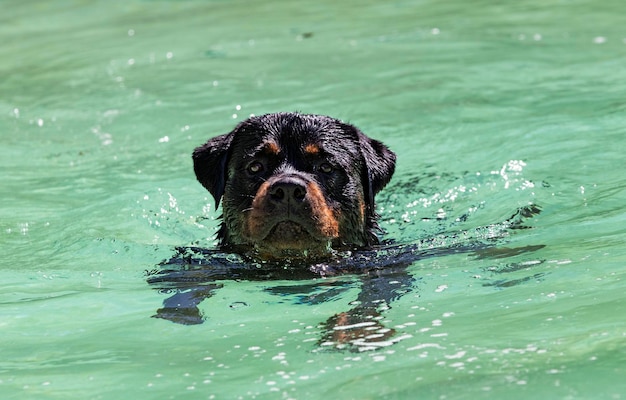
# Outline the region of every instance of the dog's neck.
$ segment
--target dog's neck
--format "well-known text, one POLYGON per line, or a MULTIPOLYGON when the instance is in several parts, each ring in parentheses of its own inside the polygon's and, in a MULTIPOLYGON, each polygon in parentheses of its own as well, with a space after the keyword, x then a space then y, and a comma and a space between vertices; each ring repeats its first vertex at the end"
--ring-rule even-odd
POLYGON ((223 250, 236 253, 256 262, 263 263, 307 264, 309 264, 331 260, 336 258, 338 253, 331 245, 330 241, 326 245, 310 249, 282 249, 244 245, 232 245, 222 246, 223 250))

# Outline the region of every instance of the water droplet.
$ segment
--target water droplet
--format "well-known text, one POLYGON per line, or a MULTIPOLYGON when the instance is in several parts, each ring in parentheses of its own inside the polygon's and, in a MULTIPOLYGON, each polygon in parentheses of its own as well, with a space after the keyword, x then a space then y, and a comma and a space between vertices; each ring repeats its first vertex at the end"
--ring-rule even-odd
POLYGON ((237 309, 245 307, 249 306, 248 305, 247 303, 241 301, 237 301, 230 304, 229 307, 232 309, 237 309))

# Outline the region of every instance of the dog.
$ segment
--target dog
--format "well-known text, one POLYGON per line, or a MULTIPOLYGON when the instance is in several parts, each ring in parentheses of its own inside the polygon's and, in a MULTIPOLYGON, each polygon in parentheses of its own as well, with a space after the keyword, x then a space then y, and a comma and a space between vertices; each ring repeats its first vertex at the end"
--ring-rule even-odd
MULTIPOLYGON (((496 249, 494 239, 506 237, 510 230, 525 229, 524 220, 540 213, 540 207, 532 205, 521 208, 504 222, 486 227, 487 236, 477 227, 474 235, 450 233, 447 245, 438 245, 440 238, 426 238, 408 243, 379 245, 375 196, 389 183, 395 170, 396 156, 386 145, 367 136, 354 126, 327 116, 295 113, 276 113, 252 117, 241 122, 229 133, 212 138, 192 152, 196 178, 213 196, 217 208, 222 204, 221 222, 217 234, 220 249, 206 249, 199 247, 177 247, 174 255, 160 264, 154 271, 147 271, 148 281, 156 289, 168 295, 153 317, 188 325, 201 324, 206 320, 199 305, 229 282, 242 280, 257 281, 275 280, 283 283, 267 286, 263 291, 300 304, 317 304, 330 301, 353 287, 359 286, 359 294, 348 310, 330 316, 320 326, 319 348, 342 349, 359 352, 391 345, 407 337, 386 326, 383 314, 398 299, 417 290, 418 279, 407 268, 417 260, 452 254, 472 253, 481 258, 501 258, 539 250, 544 246, 529 246, 513 249, 496 249), (342 274, 357 274, 359 279, 340 279, 342 274), (315 279, 321 276, 336 276, 333 280, 315 279)), ((518 281, 504 281, 503 285, 517 284, 518 281)), ((418 181, 411 180, 409 187, 413 188, 418 181)))
POLYGON ((217 234, 220 247, 228 251, 249 255, 261 260, 320 260, 339 250, 367 248, 379 242, 375 195, 390 181, 395 169, 396 155, 381 142, 368 137, 355 126, 327 116, 285 112, 251 117, 238 124, 231 132, 213 138, 193 151, 194 172, 198 180, 214 197, 216 208, 222 203, 221 224, 217 234))

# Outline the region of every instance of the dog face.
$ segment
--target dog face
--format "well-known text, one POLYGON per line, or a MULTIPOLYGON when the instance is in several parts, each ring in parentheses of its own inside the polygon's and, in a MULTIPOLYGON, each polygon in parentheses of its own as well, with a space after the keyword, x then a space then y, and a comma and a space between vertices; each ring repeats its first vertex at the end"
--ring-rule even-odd
POLYGON ((375 233, 377 229, 374 197, 390 180, 395 167, 395 155, 383 144, 367 137, 355 127, 330 117, 292 113, 279 113, 252 117, 242 122, 230 133, 216 137, 196 149, 193 154, 194 168, 198 180, 213 195, 217 207, 222 200, 223 217, 218 236, 221 246, 244 252, 254 251, 260 259, 307 258, 324 256, 334 249, 367 246, 378 242, 375 233))

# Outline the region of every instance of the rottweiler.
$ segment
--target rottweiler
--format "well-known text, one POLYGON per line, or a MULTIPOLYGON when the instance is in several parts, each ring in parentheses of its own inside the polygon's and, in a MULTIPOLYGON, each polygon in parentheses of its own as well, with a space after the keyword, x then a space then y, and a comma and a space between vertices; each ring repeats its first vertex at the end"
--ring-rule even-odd
POLYGON ((336 250, 365 248, 378 243, 378 228, 374 197, 390 181, 395 169, 396 155, 380 141, 369 138, 355 126, 327 116, 284 112, 251 117, 238 124, 231 132, 211 139, 193 152, 194 171, 198 180, 213 196, 217 207, 221 200, 223 213, 220 229, 217 234, 221 248, 265 260, 298 259, 317 260, 325 258, 336 250))

